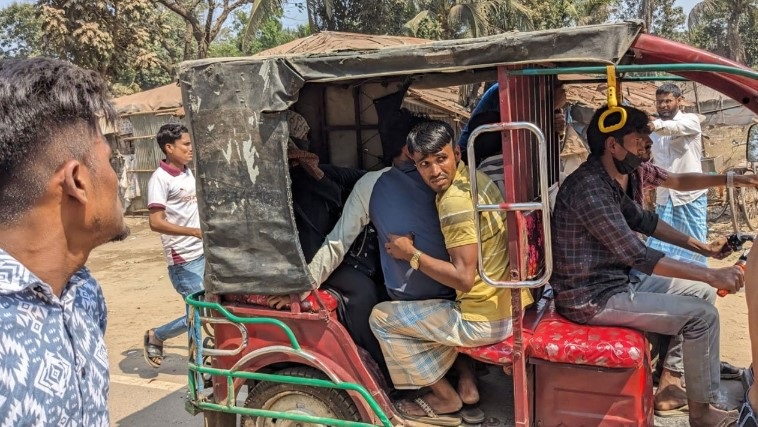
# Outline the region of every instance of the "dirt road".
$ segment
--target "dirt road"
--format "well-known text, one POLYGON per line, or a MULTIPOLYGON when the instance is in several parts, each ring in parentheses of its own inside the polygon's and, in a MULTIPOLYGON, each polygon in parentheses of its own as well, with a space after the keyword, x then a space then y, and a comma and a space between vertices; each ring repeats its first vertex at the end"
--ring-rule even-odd
MULTIPOLYGON (((167 357, 162 367, 156 370, 147 366, 142 357, 142 337, 146 329, 157 326, 181 315, 184 311, 181 299, 171 286, 161 248, 158 234, 151 232, 145 218, 128 218, 133 233, 127 241, 105 245, 93 252, 88 264, 95 276, 102 284, 108 304, 109 316, 106 340, 109 352, 112 379, 111 406, 112 425, 125 427, 174 425, 201 426, 203 421, 198 417, 193 418, 183 411, 186 379, 186 337, 180 337, 167 341, 165 349, 167 357)), ((722 358, 740 367, 749 364, 749 343, 747 333, 747 313, 743 293, 719 299, 717 305, 721 314, 722 330, 721 340, 722 358)), ((727 265, 734 262, 736 254, 729 258, 713 265, 727 265)), ((723 230, 726 223, 716 225, 716 229, 723 230)))

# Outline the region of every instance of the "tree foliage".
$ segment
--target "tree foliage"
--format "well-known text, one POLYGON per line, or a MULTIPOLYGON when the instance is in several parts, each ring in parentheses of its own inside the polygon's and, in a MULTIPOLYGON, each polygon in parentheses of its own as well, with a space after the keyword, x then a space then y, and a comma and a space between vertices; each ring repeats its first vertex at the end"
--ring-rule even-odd
MULTIPOLYGON (((164 73, 168 67, 161 60, 160 55, 151 48, 158 38, 162 37, 164 28, 158 20, 159 14, 151 0, 39 0, 36 11, 42 24, 44 48, 56 56, 70 61, 85 68, 96 70, 112 83, 121 83, 127 86, 134 86, 134 79, 139 72, 164 68, 164 73)), ((34 42, 33 36, 29 41, 34 42)))
POLYGON ((753 67, 758 66, 758 0, 741 0, 719 1, 710 0, 701 2, 695 5, 689 15, 687 24, 689 28, 689 42, 694 45, 753 67))
POLYGON ((677 0, 624 0, 619 6, 618 16, 622 19, 640 19, 644 21, 649 33, 658 35, 662 37, 674 40, 682 40, 687 36, 684 29, 685 17, 682 7, 674 5, 677 0))
POLYGON ((27 58, 42 55, 54 57, 58 55, 44 43, 43 24, 35 9, 34 5, 26 3, 14 3, 0 10, 0 58, 7 57, 27 58))
POLYGON ((755 57, 749 58, 747 54, 755 49, 752 45, 755 41, 756 29, 756 21, 758 21, 758 0, 702 0, 694 6, 689 15, 687 24, 691 32, 691 40, 702 47, 714 51, 719 51, 722 55, 742 63, 754 63, 755 57), (716 45, 709 37, 713 37, 723 43, 716 45))
POLYGON ((253 4, 255 0, 155 0, 180 17, 186 23, 186 33, 188 40, 190 36, 196 42, 196 58, 203 58, 207 56, 211 44, 223 31, 228 19, 232 13, 253 4))

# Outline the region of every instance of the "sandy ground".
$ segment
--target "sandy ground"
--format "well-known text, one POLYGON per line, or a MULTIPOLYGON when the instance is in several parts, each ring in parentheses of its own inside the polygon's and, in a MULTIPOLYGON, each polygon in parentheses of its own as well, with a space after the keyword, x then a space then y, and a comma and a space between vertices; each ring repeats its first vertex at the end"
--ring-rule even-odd
MULTIPOLYGON (((93 251, 88 264, 95 276, 102 284, 109 307, 109 318, 106 336, 112 374, 115 383, 128 389, 113 388, 111 399, 113 425, 164 425, 169 424, 202 425, 202 420, 182 414, 184 395, 181 385, 186 384, 186 338, 180 337, 167 341, 165 349, 167 359, 159 370, 150 369, 142 359, 142 337, 145 330, 157 326, 181 315, 184 311, 181 299, 171 286, 161 249, 159 235, 150 231, 145 218, 127 218, 133 232, 127 241, 103 246, 93 251), (135 413, 158 403, 171 408, 169 419, 157 418, 149 413, 149 420, 135 421, 135 413)), ((747 329, 747 315, 744 292, 719 299, 717 306, 721 314, 722 329, 721 340, 722 359, 739 366, 745 366, 750 363, 749 343, 747 329)), ((713 225, 712 232, 729 232, 729 225, 725 218, 721 223, 713 225)), ((726 260, 714 262, 713 265, 731 265, 738 255, 733 255, 726 260)), ((156 413, 166 415, 159 408, 156 413)))

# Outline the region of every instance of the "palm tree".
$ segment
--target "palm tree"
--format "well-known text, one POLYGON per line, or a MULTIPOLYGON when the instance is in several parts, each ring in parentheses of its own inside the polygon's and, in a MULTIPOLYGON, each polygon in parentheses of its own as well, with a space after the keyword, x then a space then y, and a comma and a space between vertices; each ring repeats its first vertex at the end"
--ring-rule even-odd
POLYGON ((424 24, 433 23, 441 27, 437 38, 448 39, 467 37, 478 37, 498 33, 508 29, 532 29, 531 12, 521 0, 432 0, 417 3, 418 14, 404 25, 413 36, 421 35, 424 24))
MULTIPOLYGON (((242 34, 243 50, 261 26, 262 23, 283 9, 286 0, 256 0, 253 5, 249 17, 242 34)), ((310 33, 316 33, 314 13, 318 6, 318 0, 305 0, 305 5, 308 17, 310 33)), ((325 9, 327 17, 331 18, 334 6, 334 0, 321 0, 325 9)))
POLYGON ((723 14, 726 24, 727 57, 741 63, 746 63, 745 46, 739 31, 741 17, 758 14, 758 0, 702 0, 693 7, 688 16, 688 28, 691 30, 705 24, 705 20, 708 15, 723 14))

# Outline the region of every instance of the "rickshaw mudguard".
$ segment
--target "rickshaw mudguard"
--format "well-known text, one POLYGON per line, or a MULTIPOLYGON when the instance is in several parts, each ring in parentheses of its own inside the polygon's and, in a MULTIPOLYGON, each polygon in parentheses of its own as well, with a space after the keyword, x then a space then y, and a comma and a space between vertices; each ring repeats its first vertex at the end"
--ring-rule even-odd
MULTIPOLYGON (((224 305, 231 313, 243 317, 265 317, 277 319, 289 326, 296 337, 301 348, 300 352, 293 350, 287 337, 280 328, 270 325, 247 325, 247 346, 236 356, 219 356, 212 359, 213 368, 252 372, 268 372, 272 366, 287 364, 296 364, 310 366, 322 372, 333 382, 347 382, 363 385, 390 418, 396 417, 391 402, 362 360, 355 345, 344 327, 337 319, 335 312, 297 313, 234 303, 224 305), (256 351, 267 348, 271 351, 256 351)), ((222 324, 216 325, 214 330, 216 349, 222 350, 237 348, 241 343, 241 337, 238 329, 234 325, 222 324)), ((358 393, 348 392, 355 403, 363 419, 375 423, 380 423, 373 410, 358 393)), ((220 381, 214 381, 214 399, 219 403, 227 398, 227 383, 222 377, 220 381)), ((234 381, 235 394, 247 381, 239 378, 234 381)))

